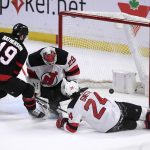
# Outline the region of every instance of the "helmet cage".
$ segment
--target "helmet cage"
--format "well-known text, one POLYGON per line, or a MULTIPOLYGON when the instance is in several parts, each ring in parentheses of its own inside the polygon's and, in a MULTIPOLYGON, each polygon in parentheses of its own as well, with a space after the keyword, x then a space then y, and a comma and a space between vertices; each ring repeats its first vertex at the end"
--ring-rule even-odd
POLYGON ((57 60, 57 55, 55 51, 55 48, 53 47, 46 47, 48 48, 44 48, 41 52, 41 55, 43 60, 46 64, 51 65, 55 64, 57 60))

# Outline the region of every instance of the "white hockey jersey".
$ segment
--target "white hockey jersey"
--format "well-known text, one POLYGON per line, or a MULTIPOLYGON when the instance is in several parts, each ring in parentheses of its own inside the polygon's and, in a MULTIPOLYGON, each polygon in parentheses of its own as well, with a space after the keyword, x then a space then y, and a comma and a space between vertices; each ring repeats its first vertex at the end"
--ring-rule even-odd
MULTIPOLYGON (((69 105, 68 111, 69 117, 68 123, 69 123, 71 128, 73 125, 76 129, 78 125, 79 125, 81 120, 83 120, 85 121, 94 129, 101 132, 106 132, 110 129, 116 125, 120 118, 121 113, 119 108, 117 104, 114 101, 104 98, 101 97, 99 92, 97 92, 89 89, 85 91, 84 91, 78 99, 77 101, 71 102, 73 104, 69 105)), ((73 131, 73 127, 71 130, 67 125, 69 124, 65 124, 64 128, 69 131, 71 132, 73 131)))
POLYGON ((55 49, 57 56, 57 60, 55 64, 53 65, 49 65, 45 64, 41 57, 40 53, 44 48, 36 52, 29 55, 27 62, 27 70, 29 77, 29 78, 33 78, 41 80, 40 81, 42 86, 47 87, 52 87, 58 84, 64 77, 69 81, 73 80, 75 81, 77 80, 80 73, 80 71, 79 67, 75 58, 67 52, 61 49, 57 48, 55 48, 55 49))

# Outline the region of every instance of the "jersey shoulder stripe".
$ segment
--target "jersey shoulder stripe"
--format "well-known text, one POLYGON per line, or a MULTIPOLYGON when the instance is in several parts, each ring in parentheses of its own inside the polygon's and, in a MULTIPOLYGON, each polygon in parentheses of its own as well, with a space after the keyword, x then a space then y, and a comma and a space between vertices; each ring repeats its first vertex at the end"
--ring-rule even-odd
POLYGON ((67 62, 68 52, 64 50, 57 48, 56 49, 57 59, 56 64, 61 65, 65 65, 67 62))
POLYGON ((42 49, 38 50, 38 51, 33 53, 28 56, 28 62, 31 67, 39 66, 44 65, 45 65, 45 64, 42 58, 40 53, 42 49))

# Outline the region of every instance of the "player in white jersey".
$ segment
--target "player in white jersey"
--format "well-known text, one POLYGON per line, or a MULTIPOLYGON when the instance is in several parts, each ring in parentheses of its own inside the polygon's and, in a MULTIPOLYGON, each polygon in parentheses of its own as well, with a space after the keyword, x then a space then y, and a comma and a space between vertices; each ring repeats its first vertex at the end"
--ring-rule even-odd
POLYGON ((105 98, 100 97, 100 92, 98 92, 94 90, 86 88, 80 90, 78 84, 72 81, 72 82, 65 81, 66 83, 63 88, 63 93, 71 97, 72 101, 69 103, 67 112, 69 117, 67 118, 59 118, 56 123, 57 128, 62 128, 62 126, 65 130, 73 133, 77 131, 78 126, 80 125, 81 121, 85 121, 94 129, 100 132, 111 132, 127 130, 132 130, 136 128, 150 128, 150 114, 148 111, 148 109, 134 104, 123 102, 118 102, 105 98))
POLYGON ((69 81, 73 81, 77 82, 78 81, 78 77, 80 74, 80 70, 76 60, 76 58, 66 51, 55 47, 50 46, 41 49, 29 55, 27 61, 27 65, 28 79, 29 83, 33 84, 35 88, 37 95, 48 99, 49 101, 50 106, 53 111, 57 113, 56 111, 58 106, 59 106, 59 102, 69 99, 61 93, 61 89, 62 79, 65 78, 69 81))

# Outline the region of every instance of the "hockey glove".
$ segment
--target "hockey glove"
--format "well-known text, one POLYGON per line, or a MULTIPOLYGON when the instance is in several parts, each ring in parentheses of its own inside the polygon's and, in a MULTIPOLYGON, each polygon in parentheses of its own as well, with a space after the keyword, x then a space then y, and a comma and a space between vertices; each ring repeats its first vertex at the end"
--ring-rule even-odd
POLYGON ((62 128, 67 121, 68 123, 68 118, 58 118, 56 122, 56 127, 58 128, 62 128))

